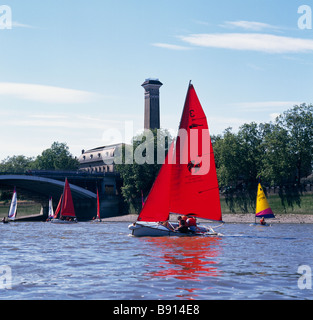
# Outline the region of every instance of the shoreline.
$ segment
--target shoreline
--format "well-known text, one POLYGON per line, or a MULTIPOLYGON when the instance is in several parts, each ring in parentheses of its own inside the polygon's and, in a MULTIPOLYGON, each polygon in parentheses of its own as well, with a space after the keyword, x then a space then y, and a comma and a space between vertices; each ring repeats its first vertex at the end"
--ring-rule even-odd
MULTIPOLYGON (((277 214, 275 219, 266 219, 267 222, 271 224, 283 223, 290 224, 313 224, 313 215, 309 214, 277 214)), ((255 222, 255 218, 253 214, 223 214, 223 221, 226 223, 243 223, 250 224, 255 222)), ((126 215, 100 219, 104 222, 127 222, 132 223, 137 220, 138 215, 134 214, 130 214, 126 215)), ((170 215, 170 221, 175 222, 177 221, 177 215, 170 215)), ((208 220, 198 218, 198 222, 208 222, 208 220)), ((257 218, 257 223, 261 220, 257 218)), ((213 223, 219 223, 218 221, 213 223)))

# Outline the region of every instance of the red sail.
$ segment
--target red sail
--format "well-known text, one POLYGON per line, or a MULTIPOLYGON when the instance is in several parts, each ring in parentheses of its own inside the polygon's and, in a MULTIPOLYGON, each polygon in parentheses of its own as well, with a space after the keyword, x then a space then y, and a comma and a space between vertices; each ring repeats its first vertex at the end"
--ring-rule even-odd
POLYGON ((173 148, 174 144, 172 143, 165 160, 165 162, 162 166, 146 200, 137 221, 155 222, 168 220, 169 216, 170 176, 171 178, 171 164, 169 164, 169 159, 171 159, 173 155, 173 148))
POLYGON ((70 187, 67 179, 66 179, 64 188, 62 205, 61 210, 61 217, 75 217, 75 213, 74 206, 71 193, 70 187))
POLYGON ((197 217, 213 220, 222 221, 218 183, 213 150, 208 128, 206 117, 193 86, 190 84, 188 90, 180 124, 178 137, 176 141, 176 148, 175 152, 176 164, 174 164, 171 173, 170 204, 170 212, 185 215, 192 213, 197 217))
POLYGON ((174 157, 173 156, 173 144, 152 188, 138 219, 140 221, 154 222, 167 220, 170 213, 185 215, 192 213, 197 217, 218 221, 222 220, 219 191, 213 150, 209 134, 208 126, 205 114, 202 108, 195 91, 192 85, 189 85, 175 148, 174 157))
POLYGON ((53 218, 56 219, 57 219, 59 213, 61 208, 63 196, 63 194, 61 194, 61 197, 60 197, 58 205, 53 218))

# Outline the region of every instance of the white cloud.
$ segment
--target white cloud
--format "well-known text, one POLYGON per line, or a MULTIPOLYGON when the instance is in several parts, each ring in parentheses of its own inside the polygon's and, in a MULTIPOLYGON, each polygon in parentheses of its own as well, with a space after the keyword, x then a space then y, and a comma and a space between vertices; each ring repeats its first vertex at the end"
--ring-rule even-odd
POLYGON ((12 23, 12 27, 15 28, 15 27, 24 28, 34 28, 33 26, 17 22, 18 21, 13 21, 12 23))
POLYGON ((189 50, 190 48, 188 47, 171 44, 161 43, 153 43, 152 45, 156 47, 165 48, 165 49, 174 50, 189 50))
POLYGON ((206 21, 197 20, 193 20, 193 22, 199 25, 208 26, 209 26, 209 23, 206 21))
POLYGON ((92 101, 101 95, 85 91, 69 89, 51 86, 33 84, 17 83, 12 83, 2 82, 0 85, 0 95, 7 95, 16 97, 20 99, 27 100, 42 102, 47 103, 63 103, 68 104, 75 103, 83 103, 92 101))
POLYGON ((271 29, 275 30, 280 29, 279 27, 275 26, 265 23, 260 22, 250 21, 240 20, 242 21, 226 21, 222 26, 221 24, 222 27, 231 28, 241 28, 246 30, 259 31, 266 29, 271 29))
POLYGON ((64 115, 54 114, 33 114, 35 115, 30 115, 29 118, 42 119, 53 119, 51 120, 58 119, 65 119, 68 117, 64 115))
POLYGON ((86 130, 97 130, 106 128, 107 126, 111 124, 110 120, 103 120, 101 119, 97 121, 89 119, 85 116, 74 115, 55 115, 51 114, 49 115, 25 115, 19 118, 15 117, 14 119, 6 121, 5 126, 13 126, 16 128, 26 127, 29 128, 34 127, 46 129, 53 128, 58 128, 86 130))
POLYGON ((141 125, 142 121, 141 116, 134 114, 123 114, 122 119, 120 114, 110 114, 109 118, 104 114, 93 115, 62 113, 55 113, 52 111, 46 114, 38 113, 34 114, 26 112, 17 112, 12 110, 2 116, 2 125, 0 128, 0 135, 3 137, 14 128, 14 132, 22 132, 26 129, 35 132, 46 132, 56 131, 60 135, 64 133, 65 137, 69 135, 69 130, 77 137, 93 136, 110 129, 118 130, 122 133, 124 131, 126 126, 131 126, 136 130, 141 125))
POLYGON ((197 46, 219 48, 238 50, 256 51, 270 53, 288 53, 309 52, 313 52, 313 40, 272 35, 270 34, 248 33, 226 33, 222 34, 193 34, 186 36, 180 36, 181 40, 189 44, 197 46))

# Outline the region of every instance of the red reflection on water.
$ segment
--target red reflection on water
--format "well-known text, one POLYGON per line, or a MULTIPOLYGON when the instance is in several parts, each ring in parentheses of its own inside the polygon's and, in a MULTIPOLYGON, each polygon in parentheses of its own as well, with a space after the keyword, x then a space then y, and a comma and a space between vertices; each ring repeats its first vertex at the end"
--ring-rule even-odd
POLYGON ((220 276, 221 272, 217 267, 217 258, 221 249, 220 248, 220 239, 216 237, 160 237, 158 238, 145 238, 145 241, 149 242, 152 246, 151 250, 154 250, 157 263, 157 270, 146 274, 147 275, 155 277, 173 277, 177 279, 184 280, 201 281, 201 278, 206 277, 213 277, 220 276))

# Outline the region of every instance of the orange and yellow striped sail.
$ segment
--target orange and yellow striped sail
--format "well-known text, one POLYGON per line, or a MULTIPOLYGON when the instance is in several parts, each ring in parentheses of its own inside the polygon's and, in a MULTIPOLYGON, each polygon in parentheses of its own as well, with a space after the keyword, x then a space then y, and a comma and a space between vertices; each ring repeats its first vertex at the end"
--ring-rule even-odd
POLYGON ((266 197, 262 187, 260 183, 258 185, 258 189, 256 203, 256 217, 273 218, 275 218, 275 216, 271 209, 269 205, 266 197))

